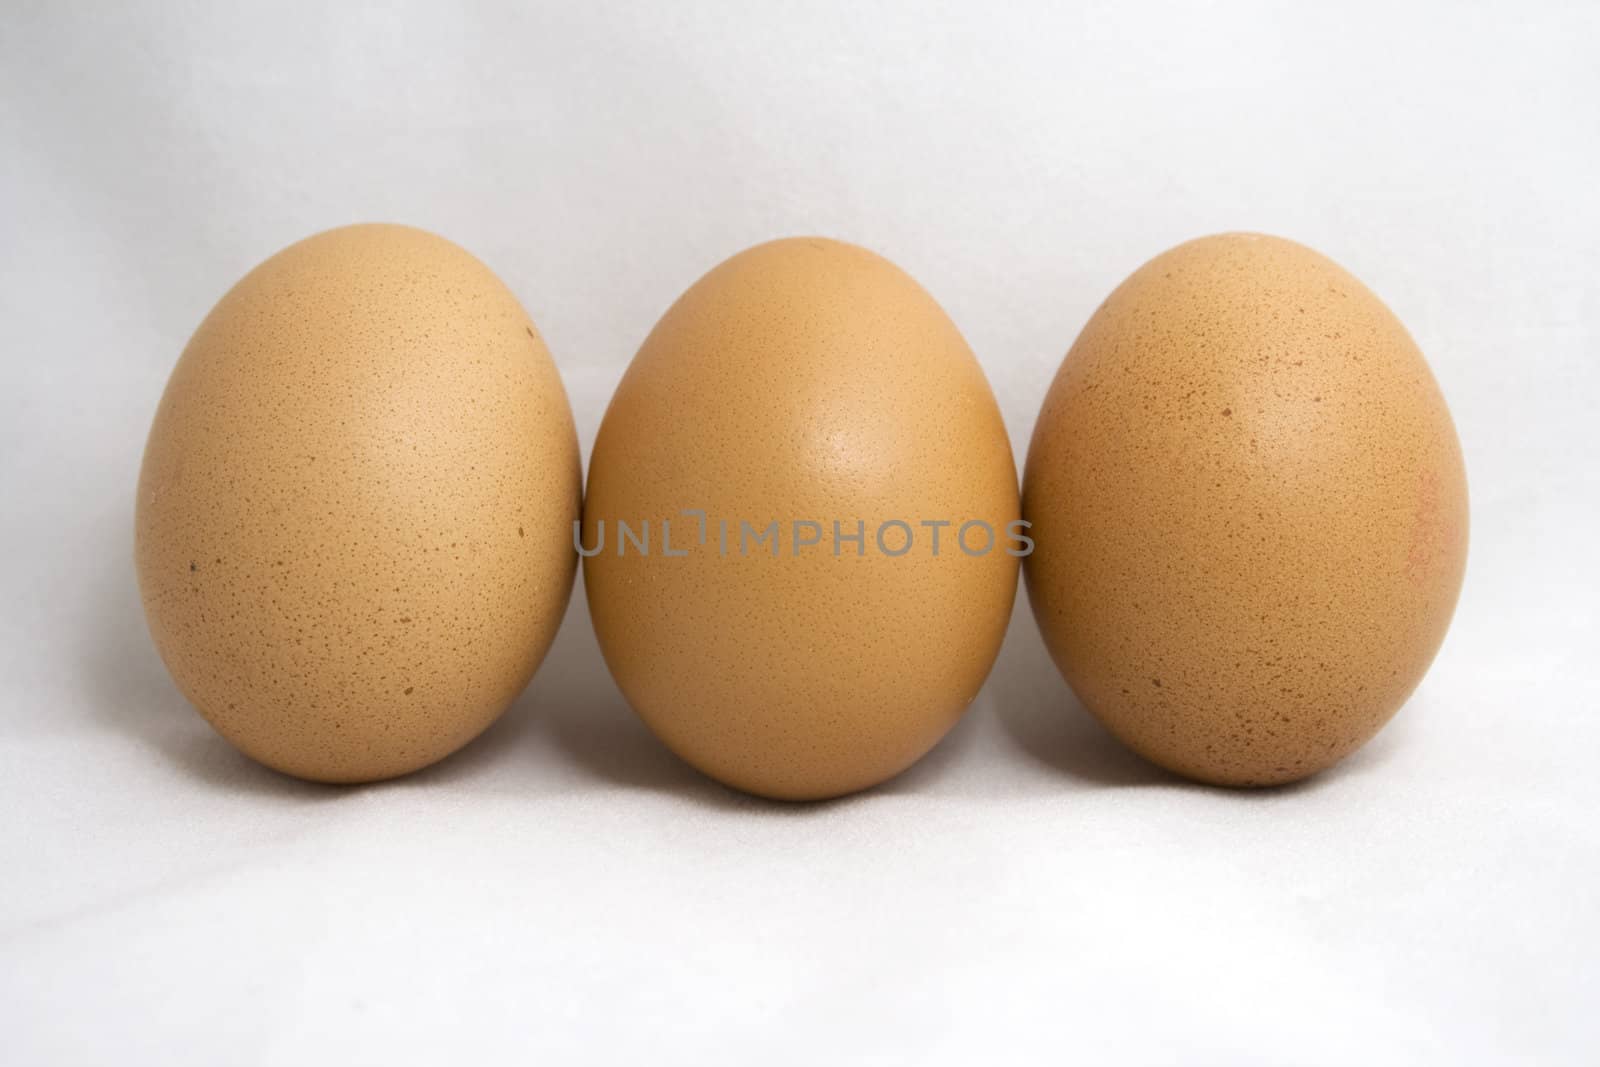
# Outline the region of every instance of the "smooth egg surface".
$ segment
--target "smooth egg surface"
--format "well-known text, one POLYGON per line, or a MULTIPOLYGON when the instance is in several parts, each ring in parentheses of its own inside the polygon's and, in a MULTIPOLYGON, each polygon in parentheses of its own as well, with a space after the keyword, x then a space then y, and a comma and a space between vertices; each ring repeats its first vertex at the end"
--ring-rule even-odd
POLYGON ((570 527, 579 514, 581 478, 573 420, 557 370, 532 322, 506 287, 478 260, 443 238, 399 225, 364 225, 332 230, 299 242, 262 263, 223 297, 194 334, 171 376, 149 435, 137 495, 136 562, 146 615, 157 649, 183 693, 222 735, 254 759, 292 775, 331 782, 358 782, 405 774, 448 755, 488 727, 525 687, 551 642, 568 600, 576 564, 570 527))
POLYGON ((1327 767, 1368 741, 1408 699, 1440 647, 1458 598, 1467 552, 1468 504, 1461 452, 1445 401, 1417 346, 1391 311, 1349 273, 1318 253, 1285 239, 1237 233, 1194 240, 1160 255, 1132 274, 1095 312, 1062 364, 1043 404, 1026 462, 1023 509, 1037 546, 1025 565, 1031 605, 1056 665, 1089 710, 1134 750, 1171 771, 1227 786, 1292 782, 1327 767))
POLYGON ((788 239, 757 246, 717 266, 683 295, 657 324, 624 376, 601 426, 591 460, 583 525, 585 585, 600 646, 622 692, 651 729, 683 759, 730 786, 779 799, 822 799, 870 787, 906 769, 944 736, 976 695, 997 654, 1015 594, 1018 564, 1006 529, 1020 514, 1015 466, 1001 416, 982 370, 952 321, 919 285, 883 257, 832 239, 788 239), (649 522, 650 552, 638 551, 637 534, 649 522), (985 553, 982 525, 994 534, 985 553))

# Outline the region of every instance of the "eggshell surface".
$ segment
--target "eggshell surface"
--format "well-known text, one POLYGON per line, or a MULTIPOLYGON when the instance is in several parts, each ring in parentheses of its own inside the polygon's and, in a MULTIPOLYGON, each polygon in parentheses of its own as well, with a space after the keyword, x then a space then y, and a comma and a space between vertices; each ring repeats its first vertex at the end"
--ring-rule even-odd
POLYGON ((1019 511, 1015 466, 999 411, 982 371, 955 326, 927 293, 894 265, 863 248, 825 239, 788 239, 757 246, 719 265, 684 294, 654 328, 622 380, 601 426, 591 460, 584 520, 584 551, 594 550, 605 522, 604 547, 584 561, 586 589, 601 649, 624 695, 652 730, 682 758, 728 785, 765 796, 799 800, 839 796, 884 781, 914 763, 946 733, 976 695, 997 654, 1015 594, 1018 564, 1005 533, 1019 511), (651 553, 618 541, 617 521, 653 525, 651 553), (969 555, 957 543, 961 525, 977 520, 994 530, 993 545, 983 554, 981 526, 968 530, 969 555), (763 533, 777 522, 775 543, 749 541, 743 526, 763 533), (664 553, 662 519, 674 554, 664 553))
POLYGON ((1268 785, 1298 780, 1336 762, 1371 738, 1412 694, 1439 649, 1456 604, 1467 555, 1468 506, 1462 456, 1444 399, 1419 350, 1392 312, 1350 274, 1316 252, 1284 239, 1227 233, 1186 243, 1143 265, 1101 304, 1066 357, 1043 404, 1026 463, 1023 506, 1037 547, 1025 564, 1032 608, 1055 662, 1083 703, 1116 735, 1146 758, 1193 779, 1227 785, 1268 785))
POLYGON ((136 561, 146 616, 157 648, 183 693, 225 738, 262 763, 298 777, 355 783, 403 774, 445 757, 485 729, 524 688, 554 638, 577 565, 570 528, 579 512, 581 477, 573 421, 558 373, 531 321, 510 292, 480 261, 442 238, 409 227, 364 224, 325 232, 289 247, 257 267, 221 299, 190 340, 161 399, 146 449, 137 496, 136 561))

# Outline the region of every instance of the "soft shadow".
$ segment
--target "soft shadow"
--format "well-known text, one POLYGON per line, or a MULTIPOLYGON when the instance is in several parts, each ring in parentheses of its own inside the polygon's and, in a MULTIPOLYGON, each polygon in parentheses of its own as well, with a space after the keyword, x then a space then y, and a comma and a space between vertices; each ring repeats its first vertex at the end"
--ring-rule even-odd
POLYGON ((1187 784, 1183 780, 1147 761, 1122 745, 1087 711, 1065 683, 1050 658, 1029 607, 1025 588, 1019 588, 1008 635, 989 682, 998 720, 1015 745, 1038 762, 1073 778, 1103 786, 1171 786, 1187 784))
POLYGON ((531 685, 496 723, 462 749, 435 764, 399 778, 364 785, 340 786, 304 781, 266 767, 244 755, 213 730, 177 689, 148 636, 133 566, 125 544, 100 556, 113 562, 96 574, 83 672, 94 713, 105 726, 165 760, 176 772, 210 787, 267 796, 326 801, 370 791, 448 786, 471 781, 505 783, 504 774, 515 774, 522 788, 576 791, 596 785, 648 789, 687 797, 720 807, 739 806, 750 801, 695 772, 660 744, 626 706, 603 664, 591 629, 580 581, 556 640, 531 685))
POLYGON ((329 801, 374 790, 432 788, 473 781, 476 787, 526 789, 536 793, 611 787, 655 791, 719 808, 778 805, 727 789, 681 761, 654 737, 626 705, 604 665, 592 629, 580 578, 558 635, 533 682, 500 719, 475 740, 442 761, 400 778, 357 786, 325 785, 284 775, 245 756, 212 729, 177 689, 149 638, 126 540, 108 529, 107 541, 119 541, 98 556, 108 563, 93 575, 83 655, 83 676, 94 716, 106 727, 157 756, 181 775, 216 789, 303 800, 329 801))
POLYGON ((573 777, 612 787, 665 793, 720 808, 740 807, 764 802, 726 788, 682 761, 655 737, 628 706, 607 670, 593 631, 585 592, 580 574, 561 629, 534 682, 508 715, 525 720, 531 737, 538 742, 538 771, 570 783, 573 777))
MULTIPOLYGON (((530 687, 497 723, 455 755, 409 776, 364 787, 329 786, 287 777, 244 756, 213 730, 177 690, 148 637, 126 538, 109 537, 101 569, 94 574, 82 672, 95 715, 106 727, 157 755, 180 773, 211 787, 293 800, 325 802, 373 788, 451 785, 510 776, 517 788, 542 792, 617 789, 650 791, 721 810, 817 813, 877 797, 939 792, 980 742, 982 716, 974 709, 916 765, 884 784, 837 800, 799 804, 768 800, 728 789, 686 764, 656 739, 625 703, 605 665, 593 632, 580 576, 556 640, 530 687)), ((1123 746, 1086 711, 1054 668, 1028 607, 1025 590, 1020 590, 1010 627, 983 698, 1017 750, 1068 779, 1097 786, 1186 788, 1236 796, 1290 796, 1377 772, 1390 761, 1409 729, 1405 710, 1373 741, 1334 767, 1300 782, 1259 790, 1224 789, 1188 782, 1146 761, 1123 746)))
MULTIPOLYGON (((272 770, 244 756, 214 731, 180 693, 158 656, 147 630, 128 543, 132 536, 123 536, 97 556, 104 563, 94 577, 85 635, 83 675, 93 713, 103 725, 166 760, 177 772, 211 786, 262 795, 308 800, 328 800, 339 796, 340 789, 296 779, 272 770)), ((125 532, 132 529, 131 520, 122 524, 125 532)))
POLYGON ((822 812, 876 796, 934 791, 945 772, 959 762, 977 735, 972 715, 965 717, 939 744, 914 766, 880 786, 831 800, 811 802, 780 801, 748 794, 723 786, 678 758, 651 733, 627 704, 610 675, 594 635, 581 575, 561 631, 535 682, 514 714, 524 714, 544 749, 569 763, 584 777, 615 787, 663 793, 716 808, 796 814, 822 812))

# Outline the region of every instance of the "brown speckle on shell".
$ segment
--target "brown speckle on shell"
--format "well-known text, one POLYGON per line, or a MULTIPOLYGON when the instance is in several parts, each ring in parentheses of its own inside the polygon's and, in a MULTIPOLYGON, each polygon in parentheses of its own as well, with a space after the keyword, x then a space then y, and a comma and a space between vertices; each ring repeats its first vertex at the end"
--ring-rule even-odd
POLYGON ((569 529, 579 510, 580 471, 573 421, 556 369, 516 300, 484 265, 445 239, 402 226, 364 225, 330 231, 299 242, 263 263, 227 293, 199 327, 174 370, 152 426, 137 493, 136 556, 146 615, 158 650, 185 695, 222 734, 255 759, 294 775, 339 783, 386 778, 422 767, 452 752, 488 726, 527 683, 558 627, 576 566, 569 529), (394 676, 424 674, 430 684, 397 697, 394 676), (513 532, 510 515, 531 516, 525 536, 513 532), (227 546, 210 568, 197 564, 216 546, 227 546))
POLYGON ((1055 661, 1084 704, 1131 747, 1167 768, 1204 781, 1238 785, 1271 785, 1311 775, 1362 745, 1394 714, 1419 682, 1444 638, 1462 581, 1467 545, 1467 496, 1461 454, 1447 408, 1419 350, 1390 310, 1338 265, 1293 241, 1229 233, 1183 244, 1141 267, 1103 302, 1067 355, 1044 402, 1027 459, 1022 506, 1037 547, 1025 566, 1033 610, 1055 661), (1223 418, 1194 420, 1188 413, 1197 401, 1211 401, 1223 418), (1131 685, 1155 667, 1160 683, 1131 685))

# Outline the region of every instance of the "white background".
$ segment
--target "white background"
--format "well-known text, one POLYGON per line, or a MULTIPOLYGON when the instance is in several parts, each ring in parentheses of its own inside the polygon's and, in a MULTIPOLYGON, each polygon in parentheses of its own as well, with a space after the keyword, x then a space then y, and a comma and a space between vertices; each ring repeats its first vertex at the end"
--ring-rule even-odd
POLYGON ((405 6, 8 3, 0 34, 0 581, 0 1058, 9 1063, 611 1062, 616 1063, 1051 1062, 1322 1063, 1600 1063, 1600 702, 1595 605, 1597 341, 1600 337, 1600 17, 1594 4, 1007 5, 743 3, 405 6), (1084 714, 1050 666, 1023 603, 992 679, 961 726, 916 769, 868 795, 812 807, 777 806, 728 793, 674 761, 630 715, 600 663, 580 591, 539 678, 496 728, 454 759, 393 784, 342 790, 305 785, 251 765, 209 730, 171 685, 145 634, 131 561, 132 501, 143 442, 164 380, 190 332, 227 287, 268 253, 317 230, 357 220, 409 221, 457 240, 497 270, 538 321, 567 382, 586 455, 611 390, 653 321, 718 260, 768 237, 812 232, 860 242, 896 260, 944 303, 987 368, 1021 459, 1053 369, 1098 301, 1140 262, 1187 237, 1239 227, 1281 233, 1326 251, 1390 302, 1429 356, 1461 430, 1473 496, 1472 558, 1455 625, 1431 674, 1393 726, 1341 767, 1296 788, 1249 794, 1187 786, 1128 756, 1084 714))

